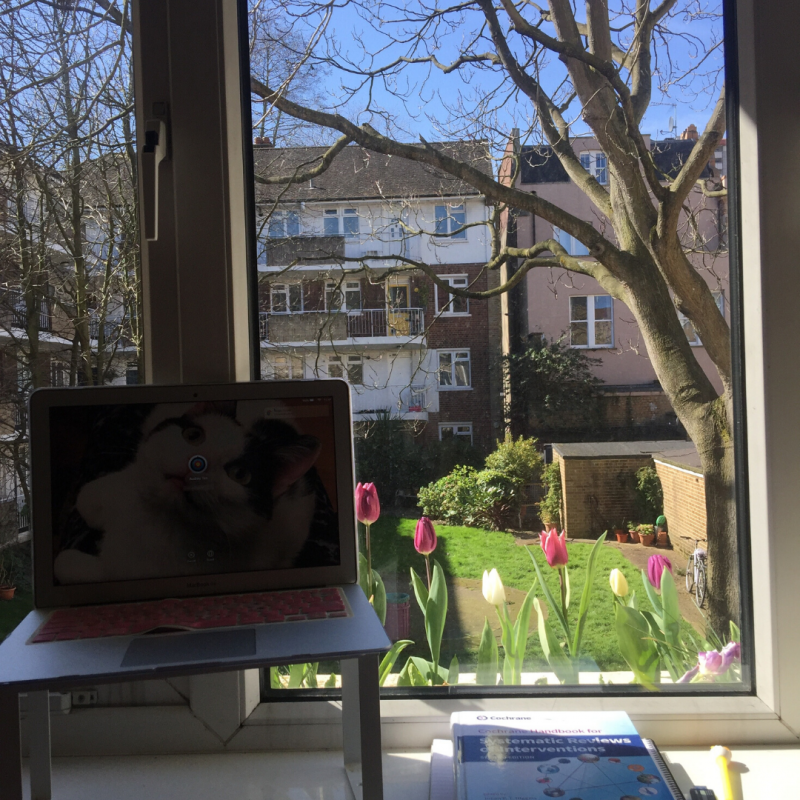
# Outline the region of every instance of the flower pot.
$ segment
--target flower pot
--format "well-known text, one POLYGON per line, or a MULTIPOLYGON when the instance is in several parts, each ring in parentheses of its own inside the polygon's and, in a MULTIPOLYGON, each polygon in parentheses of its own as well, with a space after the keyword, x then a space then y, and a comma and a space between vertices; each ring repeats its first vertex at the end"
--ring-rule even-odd
POLYGON ((645 534, 640 534, 641 544, 645 546, 652 546, 655 538, 655 534, 653 533, 645 534))
POLYGON ((14 596, 16 587, 12 586, 2 586, 0 589, 0 600, 12 600, 14 596))
POLYGON ((619 543, 626 543, 628 540, 628 532, 624 531, 615 531, 616 538, 619 543))
POLYGON ((657 533, 657 546, 661 547, 665 547, 669 546, 669 539, 668 532, 660 530, 657 533))
POLYGON ((640 536, 638 531, 632 529, 628 532, 630 539, 631 543, 640 543, 640 536))

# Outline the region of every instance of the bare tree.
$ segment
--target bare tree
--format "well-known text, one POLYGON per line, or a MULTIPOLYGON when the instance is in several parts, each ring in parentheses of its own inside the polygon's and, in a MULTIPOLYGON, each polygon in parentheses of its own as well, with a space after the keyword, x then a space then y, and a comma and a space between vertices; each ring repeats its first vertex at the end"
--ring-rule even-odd
MULTIPOLYGON (((739 617, 739 568, 735 522, 732 384, 730 330, 681 230, 698 193, 719 194, 722 188, 698 183, 726 129, 725 102, 716 56, 722 44, 714 26, 720 9, 697 0, 587 0, 583 9, 568 0, 550 0, 545 8, 527 0, 477 0, 442 5, 423 2, 348 2, 343 9, 362 26, 350 39, 336 23, 337 5, 309 0, 276 4, 300 26, 325 26, 325 33, 305 55, 306 63, 329 67, 339 90, 325 110, 292 100, 290 94, 254 71, 252 93, 279 112, 327 129, 370 150, 432 165, 474 186, 500 209, 528 211, 566 232, 588 248, 590 258, 571 257, 557 242, 547 238, 526 249, 507 246, 496 236, 487 270, 505 273, 516 258, 520 267, 496 288, 481 292, 449 290, 478 300, 506 292, 532 268, 556 267, 590 276, 632 312, 658 378, 699 453, 705 478, 710 558, 715 568, 710 607, 715 625, 739 617), (482 136, 492 140, 501 154, 514 126, 521 128, 523 141, 548 144, 566 172, 595 207, 594 219, 583 219, 533 194, 515 188, 511 179, 487 175, 425 142, 408 143, 408 134, 420 119, 451 137, 482 136), (660 173, 640 125, 654 98, 670 91, 717 96, 707 125, 676 175, 660 173), (602 185, 583 167, 570 142, 581 131, 593 135, 609 161, 609 184, 602 185), (679 313, 692 323, 719 375, 722 391, 718 393, 688 343, 679 313)), ((406 268, 421 269, 437 280, 425 264, 405 264, 406 268)))

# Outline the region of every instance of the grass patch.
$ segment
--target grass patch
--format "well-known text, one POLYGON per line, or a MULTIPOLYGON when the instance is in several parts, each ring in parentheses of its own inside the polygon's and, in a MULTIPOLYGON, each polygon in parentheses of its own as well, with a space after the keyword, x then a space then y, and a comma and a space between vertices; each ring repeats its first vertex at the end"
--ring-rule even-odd
POLYGON ((9 601, 0 601, 0 641, 2 641, 9 635, 33 608, 33 600, 31 591, 28 588, 21 591, 18 589, 13 599, 9 601))
MULTIPOLYGON (((463 672, 474 671, 479 640, 486 616, 492 625, 496 620, 495 610, 483 600, 459 603, 452 588, 455 580, 480 581, 484 570, 496 567, 506 587, 528 592, 536 574, 527 549, 517 544, 512 534, 466 527, 437 526, 438 546, 433 556, 440 564, 448 580, 449 598, 448 622, 442 645, 442 661, 445 666, 456 653, 463 672)), ((582 642, 582 654, 595 662, 602 671, 626 670, 627 666, 618 649, 613 620, 613 602, 608 577, 611 570, 618 567, 647 608, 641 574, 617 549, 604 547, 599 553, 588 620, 582 642)), ((416 520, 382 517, 372 528, 373 564, 386 583, 388 591, 403 591, 411 593, 411 637, 417 643, 404 654, 429 657, 421 612, 410 588, 409 570, 413 567, 424 578, 425 562, 412 546, 416 520)), ((567 546, 570 554, 569 570, 572 592, 569 616, 573 631, 592 544, 572 543, 567 546)), ((540 671, 548 668, 532 624, 524 667, 525 671, 540 671)), ((548 566, 539 544, 534 541, 530 547, 554 596, 559 597, 557 572, 548 566)), ((553 614, 554 629, 561 630, 553 614)), ((401 667, 406 659, 400 658, 397 668, 401 667)), ((517 610, 511 606, 512 618, 517 610)))

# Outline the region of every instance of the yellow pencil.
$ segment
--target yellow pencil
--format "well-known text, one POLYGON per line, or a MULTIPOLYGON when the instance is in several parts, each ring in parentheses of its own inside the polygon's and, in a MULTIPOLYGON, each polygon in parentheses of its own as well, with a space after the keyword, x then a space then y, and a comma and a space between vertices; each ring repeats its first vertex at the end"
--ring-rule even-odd
POLYGON ((723 746, 715 746, 711 748, 711 753, 715 761, 720 772, 723 797, 719 800, 734 800, 729 770, 729 763, 732 758, 732 754, 730 750, 723 746))

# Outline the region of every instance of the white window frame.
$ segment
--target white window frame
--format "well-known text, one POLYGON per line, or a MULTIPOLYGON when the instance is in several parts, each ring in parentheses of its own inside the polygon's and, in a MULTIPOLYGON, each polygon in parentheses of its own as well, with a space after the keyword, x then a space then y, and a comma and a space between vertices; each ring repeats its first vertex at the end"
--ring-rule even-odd
POLYGON ((265 220, 264 227, 267 239, 283 239, 301 235, 303 230, 301 214, 298 211, 289 209, 290 210, 277 210, 273 211, 269 219, 265 220), (296 219, 297 229, 297 233, 289 233, 288 225, 292 216, 296 219), (279 235, 273 235, 273 230, 279 225, 281 229, 279 235))
POLYGON ((556 226, 553 226, 553 238, 561 244, 569 255, 577 257, 585 257, 589 256, 589 251, 587 247, 576 238, 556 226))
MULTIPOLYGON (((702 342, 694 327, 693 323, 682 313, 678 311, 679 320, 688 340, 689 344, 694 347, 699 347, 703 346, 702 342)), ((712 295, 720 312, 724 318, 725 312, 725 308, 724 293, 720 291, 713 291, 712 295)))
POLYGON ((361 279, 352 281, 348 280, 343 281, 331 280, 325 281, 324 298, 324 303, 325 311, 330 312, 345 312, 353 314, 360 313, 363 307, 363 300, 361 284, 361 279), (351 308, 349 306, 348 295, 352 296, 357 293, 358 297, 358 305, 351 308), (334 303, 331 299, 338 295, 338 302, 334 303))
POLYGON ((302 283, 298 282, 289 282, 285 283, 280 283, 270 284, 270 306, 269 313, 275 315, 279 315, 300 314, 304 313, 304 288, 302 283), (291 305, 291 292, 294 287, 299 287, 300 293, 300 306, 299 310, 292 310, 291 305), (284 297, 283 304, 283 310, 275 310, 276 304, 276 300, 281 293, 284 297))
MULTIPOLYGON (((800 289, 800 271, 795 268, 800 232, 787 222, 787 206, 800 184, 800 165, 774 155, 785 151, 785 133, 800 102, 800 65, 795 58, 794 33, 800 25, 800 7, 777 0, 761 0, 756 15, 752 0, 735 0, 738 18, 741 173, 742 263, 747 265, 743 278, 743 321, 747 369, 744 379, 748 428, 749 514, 759 538, 751 556, 755 659, 758 681, 755 695, 647 695, 491 698, 383 700, 382 735, 386 747, 427 747, 434 736, 448 737, 450 712, 466 705, 473 710, 540 710, 542 706, 588 711, 612 708, 628 710, 641 733, 665 744, 796 744, 800 727, 800 683, 795 676, 800 657, 800 636, 795 635, 800 594, 800 542, 796 535, 796 498, 800 477, 800 427, 786 424, 795 414, 795 398, 800 392, 800 363, 787 356, 786 342, 800 339, 800 319, 795 308, 800 289)), ((259 704, 257 676, 250 672, 197 676, 190 681, 191 710, 156 706, 127 709, 89 709, 59 720, 67 737, 70 724, 79 725, 85 746, 87 731, 99 754, 108 741, 131 752, 153 753, 152 729, 171 727, 171 751, 196 750, 196 740, 184 741, 176 735, 199 722, 218 733, 220 752, 237 730, 227 723, 244 724, 247 748, 329 749, 341 712, 340 705, 326 702, 259 704)), ((209 336, 209 325, 197 326, 192 303, 185 303, 185 315, 171 313, 182 298, 145 284, 146 341, 158 341, 156 370, 148 357, 148 379, 161 381, 248 378, 248 359, 238 358, 248 307, 243 290, 243 250, 234 250, 243 237, 232 235, 233 258, 225 261, 205 258, 203 269, 233 285, 232 300, 236 313, 221 308, 239 327, 230 335, 209 336), (186 319, 179 331, 185 346, 171 348, 175 320, 186 319), (225 347, 236 367, 229 367, 225 347)), ((235 90, 239 55, 226 50, 224 59, 230 99, 223 122, 233 134, 226 137, 233 148, 241 138, 239 99, 235 90)), ((224 213, 238 231, 244 220, 242 180, 231 176, 230 208, 224 213)), ((213 15, 221 8, 227 43, 231 39, 233 0, 198 5, 193 16, 213 15)), ((194 168, 189 191, 207 203, 209 170, 194 168)), ((222 121, 198 115, 198 126, 186 128, 206 146, 203 136, 222 121)), ((161 247, 154 247, 143 258, 167 271, 170 263, 161 247)), ((137 131, 146 117, 141 94, 137 94, 137 131)), ((214 282, 207 288, 211 297, 218 291, 214 282)), ((202 312, 205 296, 201 291, 197 301, 202 312)), ((184 259, 194 268, 203 259, 184 259)), ((177 35, 192 38, 188 26, 177 35)), ((197 290, 197 280, 186 284, 197 290)))
POLYGON ((446 349, 438 349, 436 353, 437 370, 436 368, 438 391, 467 391, 472 390, 471 350, 467 348, 446 349), (460 386, 455 384, 456 376, 455 366, 457 362, 466 362, 469 372, 469 384, 460 386), (444 354, 449 354, 451 358, 450 365, 450 372, 452 383, 449 385, 441 383, 443 371, 442 369, 441 358, 444 354))
POLYGON ((601 185, 608 185, 608 157, 600 150, 585 150, 580 152, 579 156, 581 164, 601 185))
POLYGON ((339 354, 326 356, 326 369, 328 377, 345 379, 350 385, 360 386, 364 386, 364 357, 359 354, 339 354), (360 378, 353 380, 354 370, 360 370, 360 378))
MULTIPOLYGON (((440 289, 438 285, 434 283, 435 303, 436 313, 441 316, 469 316, 469 298, 462 298, 466 303, 466 311, 453 311, 452 307, 455 297, 453 294, 446 293, 442 289, 442 295, 446 294, 447 299, 442 298, 443 302, 440 308, 439 293, 440 289)), ((437 276, 451 286, 465 289, 469 288, 469 276, 466 274, 446 274, 437 276)))
POLYGON ((305 378, 305 368, 304 359, 299 356, 280 354, 282 353, 273 353, 268 357, 267 364, 267 380, 296 380, 305 378), (279 363, 280 361, 280 374, 278 374, 279 363))
POLYGON ((473 423, 469 422, 447 422, 447 423, 438 423, 439 439, 441 441, 445 440, 444 431, 451 428, 453 433, 449 434, 454 438, 459 438, 468 439, 470 444, 473 445, 473 423), (460 431, 457 429, 467 429, 460 431))
POLYGON ((447 242, 467 242, 467 229, 457 230, 467 224, 466 207, 466 202, 456 203, 445 202, 434 206, 435 233, 439 234, 447 234, 445 239, 437 237, 436 243, 447 242), (458 221, 454 214, 463 216, 463 222, 458 221))
POLYGON ((609 295, 604 294, 600 295, 573 295, 569 297, 570 347, 573 349, 613 349, 615 345, 614 318, 614 299, 609 295), (610 320, 598 320, 595 318, 596 308, 595 298, 606 298, 607 296, 611 301, 611 313, 610 320), (572 344, 572 338, 571 327, 573 323, 583 323, 587 322, 587 344, 583 345, 579 344, 572 344), (607 344, 596 344, 596 323, 609 321, 611 325, 611 341, 607 344), (572 300, 585 297, 587 301, 587 320, 572 319, 572 300))

